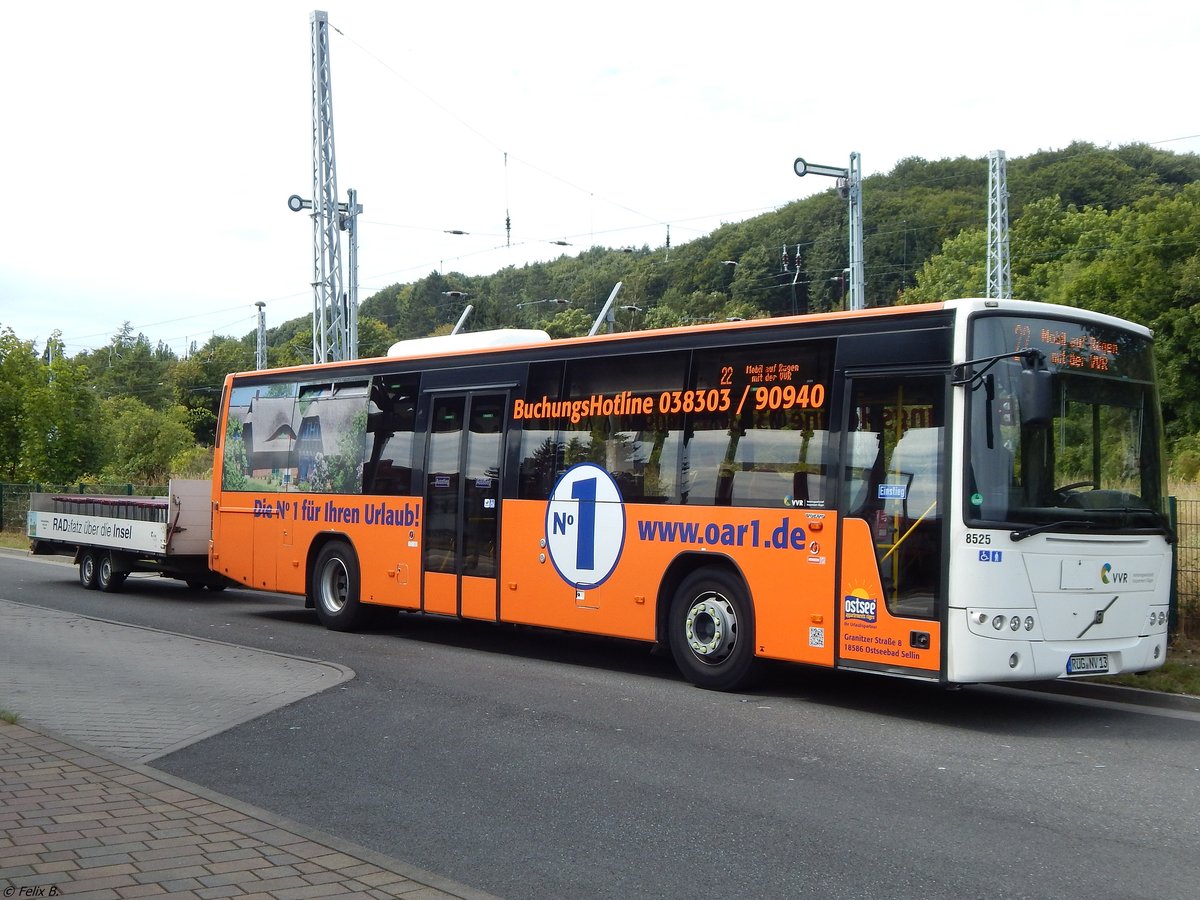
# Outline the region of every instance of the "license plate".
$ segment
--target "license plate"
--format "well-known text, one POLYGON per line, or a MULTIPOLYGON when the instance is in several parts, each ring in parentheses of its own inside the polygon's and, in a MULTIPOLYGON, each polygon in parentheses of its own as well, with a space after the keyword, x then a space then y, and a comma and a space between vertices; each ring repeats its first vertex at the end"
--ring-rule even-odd
POLYGON ((1066 668, 1067 674, 1103 674, 1108 672, 1109 666, 1109 659, 1108 654, 1091 654, 1087 655, 1076 655, 1069 657, 1066 668))

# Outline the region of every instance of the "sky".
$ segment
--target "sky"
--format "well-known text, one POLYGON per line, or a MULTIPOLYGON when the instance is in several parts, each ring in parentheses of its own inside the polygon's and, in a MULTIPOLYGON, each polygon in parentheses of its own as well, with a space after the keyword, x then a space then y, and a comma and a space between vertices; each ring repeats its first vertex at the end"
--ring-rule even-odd
POLYGON ((5 50, 0 56, 0 162, 5 178, 0 225, 0 325, 39 345, 57 328, 70 354, 106 345, 124 324, 181 354, 215 334, 242 336, 256 328, 257 302, 264 302, 268 328, 312 312, 312 227, 308 214, 288 210, 289 195, 312 196, 311 13, 328 12, 338 192, 358 191, 359 297, 439 271, 477 275, 599 247, 661 247, 669 234, 673 246, 832 187, 830 178, 794 175, 794 159, 843 168, 858 151, 864 176, 890 171, 902 158, 981 158, 999 148, 1011 159, 1081 140, 1108 147, 1142 141, 1173 152, 1200 153, 1200 110, 1194 102, 1200 15, 1184 0, 1015 0, 1002 4, 955 0, 697 3, 669 2, 375 2, 266 0, 195 3, 46 1, 5 5, 5 50))

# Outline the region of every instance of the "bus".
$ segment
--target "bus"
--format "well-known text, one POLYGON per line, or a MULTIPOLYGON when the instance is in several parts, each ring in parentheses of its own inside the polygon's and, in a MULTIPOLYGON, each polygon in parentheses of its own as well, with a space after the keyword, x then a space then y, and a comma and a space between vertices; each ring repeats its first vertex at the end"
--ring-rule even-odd
POLYGON ((330 630, 358 629, 380 612, 398 611, 605 635, 667 646, 684 677, 700 687, 728 691, 747 685, 767 660, 905 677, 943 684, 1041 680, 1147 670, 1164 663, 1174 540, 1164 510, 1163 438, 1149 330, 1104 314, 1028 301, 964 299, 938 303, 552 340, 543 331, 507 330, 401 342, 386 357, 229 375, 224 384, 213 478, 210 569, 243 586, 301 596, 330 630))

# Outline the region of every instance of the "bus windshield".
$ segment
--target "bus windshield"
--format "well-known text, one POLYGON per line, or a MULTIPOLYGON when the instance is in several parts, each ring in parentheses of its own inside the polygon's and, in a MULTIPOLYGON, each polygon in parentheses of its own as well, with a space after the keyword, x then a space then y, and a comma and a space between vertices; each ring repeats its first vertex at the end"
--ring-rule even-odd
POLYGON ((1054 319, 992 315, 975 319, 969 358, 978 359, 1039 349, 1052 373, 1052 418, 1047 420, 1022 409, 1022 360, 1003 359, 967 384, 968 466, 965 481, 967 521, 1067 531, 1162 528, 1163 465, 1161 451, 1161 419, 1154 385, 1151 341, 1141 335, 1099 324, 1054 319))

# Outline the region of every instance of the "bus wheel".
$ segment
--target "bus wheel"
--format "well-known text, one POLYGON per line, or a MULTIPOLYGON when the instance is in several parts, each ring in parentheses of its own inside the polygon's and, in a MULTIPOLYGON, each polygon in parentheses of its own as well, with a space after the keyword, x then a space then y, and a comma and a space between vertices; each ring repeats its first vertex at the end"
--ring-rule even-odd
POLYGON ((115 592, 120 590, 128 573, 114 571, 112 558, 110 554, 104 554, 101 558, 97 569, 96 584, 101 591, 108 592, 115 592))
POLYGON ((80 558, 79 563, 79 579, 81 586, 86 589, 93 590, 97 588, 97 563, 96 554, 91 551, 85 551, 80 558))
POLYGON ((326 628, 337 631, 352 630, 360 625, 364 618, 364 612, 359 600, 359 571, 357 561, 352 549, 346 542, 332 541, 324 546, 318 554, 313 571, 311 587, 314 605, 320 621, 326 628))
POLYGON ((759 661, 754 655, 754 627, 752 607, 742 582, 727 571, 716 568, 701 568, 684 579, 674 597, 669 614, 669 642, 676 664, 685 677, 695 685, 714 690, 735 690, 750 683, 759 668, 759 661))

